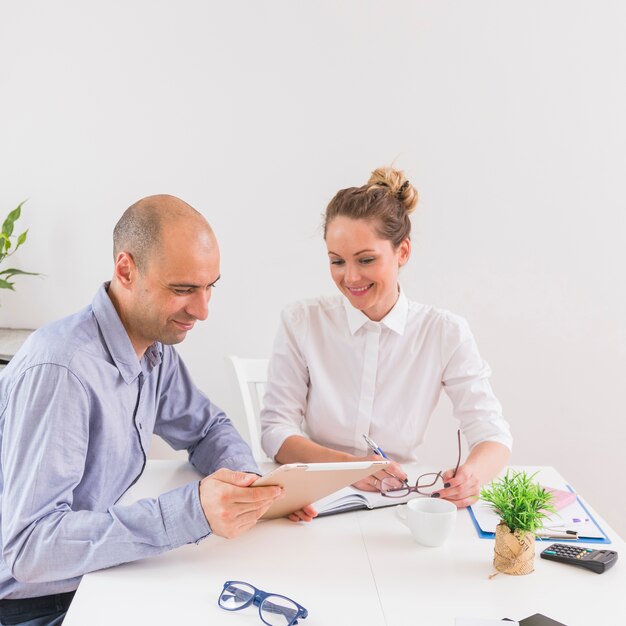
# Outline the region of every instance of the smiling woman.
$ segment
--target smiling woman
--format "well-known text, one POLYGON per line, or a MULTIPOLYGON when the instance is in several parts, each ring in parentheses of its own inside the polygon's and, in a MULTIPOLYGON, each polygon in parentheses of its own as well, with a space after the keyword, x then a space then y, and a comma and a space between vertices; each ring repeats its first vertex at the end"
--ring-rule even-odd
MULTIPOLYGON (((417 203, 418 193, 401 171, 386 167, 375 170, 366 185, 340 190, 327 206, 324 226, 331 276, 342 295, 296 303, 284 311, 269 366, 267 387, 262 414, 262 444, 267 454, 281 463, 361 460, 378 457, 369 454, 362 435, 370 435, 394 462, 388 469, 398 478, 407 478, 399 463, 414 461, 443 386, 452 401, 455 414, 471 450, 469 456, 456 472, 451 469, 443 473, 445 486, 433 494, 467 507, 479 494, 480 486, 491 479, 507 462, 512 440, 499 403, 489 384, 490 367, 482 360, 471 332, 465 320, 446 311, 409 301, 397 282, 400 270, 410 258, 410 215, 417 203)), ((354 484, 364 490, 377 490, 387 472, 354 484)))

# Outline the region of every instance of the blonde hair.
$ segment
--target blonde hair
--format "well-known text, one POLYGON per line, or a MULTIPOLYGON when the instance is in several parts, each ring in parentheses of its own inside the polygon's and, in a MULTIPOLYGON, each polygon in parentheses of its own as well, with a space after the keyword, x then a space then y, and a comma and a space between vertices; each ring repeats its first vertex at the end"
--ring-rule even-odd
POLYGON ((329 204, 324 215, 324 238, 326 237, 327 229, 332 220, 340 216, 371 221, 380 237, 389 240, 396 249, 404 239, 410 239, 411 226, 410 217, 418 202, 418 193, 402 171, 385 166, 376 169, 372 172, 366 185, 339 190, 329 204))

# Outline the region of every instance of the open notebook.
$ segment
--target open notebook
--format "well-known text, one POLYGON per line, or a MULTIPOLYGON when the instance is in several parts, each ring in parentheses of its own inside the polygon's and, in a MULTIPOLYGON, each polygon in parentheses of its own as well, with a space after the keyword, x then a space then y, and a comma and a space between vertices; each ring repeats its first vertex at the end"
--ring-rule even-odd
POLYGON ((358 490, 351 487, 346 487, 334 493, 313 503, 313 507, 318 511, 318 517, 351 511, 361 509, 373 509, 401 504, 416 497, 424 497, 412 492, 404 498, 391 498, 383 496, 379 493, 375 492, 367 492, 358 490))

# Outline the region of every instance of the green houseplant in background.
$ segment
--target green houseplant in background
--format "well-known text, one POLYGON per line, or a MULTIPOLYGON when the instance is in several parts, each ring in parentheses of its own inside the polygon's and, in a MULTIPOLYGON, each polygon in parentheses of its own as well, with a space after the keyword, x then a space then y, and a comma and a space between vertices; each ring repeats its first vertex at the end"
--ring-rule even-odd
POLYGON ((531 573, 534 569, 535 543, 535 536, 538 530, 542 528, 544 520, 555 510, 551 503, 553 498, 552 494, 532 480, 536 474, 529 476, 524 472, 507 471, 506 475, 481 489, 480 497, 491 507, 501 520, 496 529, 496 539, 494 549, 494 565, 498 571, 509 574, 519 575, 531 573))
MULTIPOLYGON (((26 241, 28 230, 26 230, 17 236, 13 235, 15 222, 21 217, 21 209, 25 201, 23 201, 13 210, 7 216, 2 225, 2 229, 0 233, 0 265, 4 262, 6 258, 12 256, 17 250, 26 241)), ((13 277, 19 275, 39 275, 33 272, 28 272, 14 268, 0 270, 0 288, 14 290, 14 286, 13 277)))

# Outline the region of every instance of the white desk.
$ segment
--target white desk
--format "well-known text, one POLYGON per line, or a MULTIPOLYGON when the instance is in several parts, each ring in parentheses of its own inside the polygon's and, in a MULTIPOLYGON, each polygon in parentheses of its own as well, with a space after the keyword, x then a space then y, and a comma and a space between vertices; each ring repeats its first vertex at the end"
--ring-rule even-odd
MULTIPOLYGON (((370 511, 360 511, 318 519, 309 524, 295 524, 283 519, 264 522, 234 541, 213 536, 197 545, 188 545, 157 557, 90 574, 83 579, 63 626, 146 624, 155 625, 187 624, 262 625, 256 607, 230 614, 217 607, 217 597, 227 579, 244 580, 264 590, 289 596, 310 610, 304 626, 349 624, 388 626, 407 624, 430 626, 453 626, 456 615, 520 619, 539 611, 569 626, 584 626, 626 623, 626 545, 595 511, 590 510, 613 541, 607 548, 619 551, 621 561, 603 575, 539 559, 538 552, 549 543, 538 543, 535 572, 524 577, 499 574, 492 579, 493 540, 479 539, 466 511, 460 511, 454 535, 442 548, 426 548, 416 544, 405 527, 395 518, 395 507, 370 511)), ((125 501, 156 495, 198 476, 189 465, 175 461, 149 461, 144 476, 125 497, 125 501)), ((544 468, 546 478, 562 479, 552 468, 544 468)))

